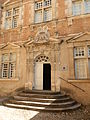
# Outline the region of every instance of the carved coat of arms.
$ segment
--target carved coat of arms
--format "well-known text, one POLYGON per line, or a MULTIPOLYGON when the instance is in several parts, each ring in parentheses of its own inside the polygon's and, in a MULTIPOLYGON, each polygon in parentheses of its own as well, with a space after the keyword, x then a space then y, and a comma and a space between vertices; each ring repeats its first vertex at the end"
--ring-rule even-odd
POLYGON ((33 40, 37 43, 42 43, 50 41, 49 40, 50 35, 48 31, 48 27, 44 26, 46 27, 41 27, 39 28, 37 33, 35 37, 35 40, 33 40))

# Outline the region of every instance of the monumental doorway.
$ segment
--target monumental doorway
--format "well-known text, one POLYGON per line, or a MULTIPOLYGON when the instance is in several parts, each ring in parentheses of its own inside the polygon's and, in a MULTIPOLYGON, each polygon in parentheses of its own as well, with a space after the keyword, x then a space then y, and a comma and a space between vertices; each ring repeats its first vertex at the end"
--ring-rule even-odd
POLYGON ((50 65, 49 58, 47 56, 41 55, 42 56, 38 56, 35 61, 35 72, 34 85, 34 89, 39 90, 51 90, 51 63, 50 65))

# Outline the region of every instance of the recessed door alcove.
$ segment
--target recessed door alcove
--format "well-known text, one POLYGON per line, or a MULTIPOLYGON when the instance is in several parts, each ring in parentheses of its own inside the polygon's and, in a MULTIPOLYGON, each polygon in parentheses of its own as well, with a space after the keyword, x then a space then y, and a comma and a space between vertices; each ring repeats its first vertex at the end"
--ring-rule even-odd
POLYGON ((39 90, 51 90, 51 65, 49 61, 49 58, 47 56, 41 55, 42 56, 38 56, 35 60, 35 70, 34 85, 34 89, 39 90))

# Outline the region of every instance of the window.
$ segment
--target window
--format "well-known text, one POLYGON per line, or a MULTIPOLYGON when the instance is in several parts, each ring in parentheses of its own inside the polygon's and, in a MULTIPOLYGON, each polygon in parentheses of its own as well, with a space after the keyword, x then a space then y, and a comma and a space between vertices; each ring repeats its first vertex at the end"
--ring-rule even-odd
POLYGON ((74 50, 74 57, 81 57, 85 55, 85 51, 83 47, 76 47, 74 50))
POLYGON ((90 58, 90 46, 88 46, 88 55, 90 58))
POLYGON ((36 2, 35 5, 35 9, 40 9, 41 8, 42 10, 42 1, 38 2, 36 2))
POLYGON ((36 11, 35 14, 35 23, 39 23, 42 22, 42 18, 41 20, 42 16, 42 11, 36 11))
POLYGON ((89 74, 89 78, 90 76, 90 46, 88 46, 88 64, 89 74))
POLYGON ((87 73, 86 66, 86 62, 87 60, 85 54, 85 48, 83 47, 75 47, 74 50, 74 54, 75 68, 75 78, 78 79, 83 79, 87 78, 87 73))
POLYGON ((15 78, 16 68, 16 53, 4 53, 6 54, 2 54, 1 67, 1 78, 15 78))
POLYGON ((35 2, 35 23, 38 23, 52 20, 52 0, 41 0, 40 2, 40 0, 37 2, 35 2))
POLYGON ((74 50, 74 56, 75 70, 75 78, 77 79, 81 79, 90 78, 90 46, 85 46, 87 47, 75 47, 74 50))
POLYGON ((82 79, 87 78, 86 65, 86 61, 83 59, 78 59, 76 60, 75 61, 75 75, 76 79, 82 79))
POLYGON ((46 21, 51 20, 52 16, 52 9, 50 7, 49 9, 45 9, 44 14, 44 21, 46 21))
POLYGON ((85 13, 90 13, 90 0, 85 0, 85 13))
POLYGON ((52 2, 51 0, 44 0, 44 6, 49 6, 53 3, 52 2))
POLYGON ((76 1, 72 2, 72 13, 74 16, 87 13, 90 13, 90 0, 78 0, 80 1, 76 1))
POLYGON ((18 25, 18 20, 17 22, 18 18, 19 17, 13 17, 13 28, 16 28, 18 25))
POLYGON ((37 57, 35 61, 36 62, 48 62, 49 60, 50 59, 46 56, 42 56, 44 55, 37 57))
POLYGON ((5 22, 5 28, 7 29, 14 28, 18 27, 18 23, 19 15, 19 7, 17 7, 6 11, 5 22))
POLYGON ((77 1, 79 2, 73 2, 73 15, 80 15, 81 13, 81 1, 77 1))

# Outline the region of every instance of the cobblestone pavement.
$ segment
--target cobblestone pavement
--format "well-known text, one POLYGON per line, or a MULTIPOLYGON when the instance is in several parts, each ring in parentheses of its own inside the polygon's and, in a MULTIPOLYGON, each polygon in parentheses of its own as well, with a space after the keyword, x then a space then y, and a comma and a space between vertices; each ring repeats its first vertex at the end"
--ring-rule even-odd
POLYGON ((83 107, 80 109, 73 111, 66 112, 52 113, 47 113, 43 112, 38 114, 34 117, 31 119, 29 120, 90 120, 90 106, 86 106, 88 107, 83 107))
POLYGON ((90 120, 90 106, 83 107, 79 109, 74 111, 62 112, 57 113, 53 112, 40 112, 28 110, 24 110, 20 109, 10 108, 4 106, 3 107, 1 103, 0 105, 0 120, 90 120))
POLYGON ((12 108, 5 107, 1 105, 0 108, 0 120, 90 120, 90 106, 86 107, 82 107, 84 108, 76 110, 74 111, 64 112, 54 113, 56 112, 51 113, 53 112, 40 112, 28 110, 24 110, 12 108))

